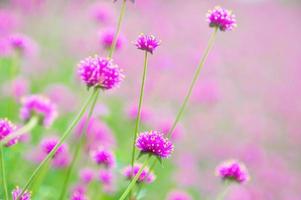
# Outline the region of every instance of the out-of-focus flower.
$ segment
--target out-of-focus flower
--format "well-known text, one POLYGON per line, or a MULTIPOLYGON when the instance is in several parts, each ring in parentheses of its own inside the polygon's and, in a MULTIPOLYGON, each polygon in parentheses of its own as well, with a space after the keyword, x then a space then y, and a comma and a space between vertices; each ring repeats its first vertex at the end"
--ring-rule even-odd
POLYGON ((152 154, 161 158, 168 158, 171 154, 173 150, 174 146, 173 145, 168 139, 163 136, 163 134, 157 131, 151 131, 147 132, 144 132, 139 135, 136 141, 136 147, 143 153, 147 153, 152 154))
POLYGON ((104 184, 104 185, 108 185, 112 184, 113 176, 112 171, 107 169, 101 169, 99 172, 99 178, 100 182, 104 184))
MULTIPOLYGON (((22 190, 17 186, 12 192, 12 198, 13 200, 17 200, 17 199, 22 192, 22 190)), ((27 191, 25 191, 21 197, 20 196, 19 200, 30 200, 31 198, 31 193, 27 191)))
MULTIPOLYGON (((151 172, 146 166, 142 171, 142 172, 139 177, 137 181, 139 183, 143 182, 146 183, 152 183, 156 178, 156 177, 153 172, 151 172)), ((126 178, 127 180, 131 180, 139 171, 142 165, 140 164, 135 164, 133 168, 130 166, 125 167, 123 170, 123 174, 126 178)))
MULTIPOLYGON (((58 143, 59 142, 58 138, 54 137, 48 137, 50 138, 45 138, 41 141, 40 146, 41 149, 43 153, 47 155, 48 154, 49 154, 58 143)), ((67 144, 63 144, 59 147, 58 148, 53 157, 54 158, 66 151, 68 147, 67 148, 67 144)))
POLYGON ((237 162, 239 161, 233 160, 229 160, 219 165, 216 170, 216 175, 222 178, 223 180, 232 181, 239 183, 243 183, 248 181, 249 179, 249 175, 247 170, 244 164, 237 162))
POLYGON ((192 200, 191 196, 187 193, 183 191, 177 190, 173 190, 175 191, 171 191, 168 195, 166 199, 169 200, 192 200))
POLYGON ((53 167, 58 168, 65 168, 69 166, 71 160, 71 156, 69 151, 67 147, 66 150, 62 151, 60 154, 53 158, 53 162, 52 163, 53 167))
POLYGON ((155 38, 156 37, 152 35, 148 35, 140 34, 138 37, 137 42, 136 40, 135 44, 138 49, 146 51, 152 54, 155 49, 160 45, 160 41, 155 38))
POLYGON ((57 115, 56 105, 52 102, 46 97, 41 95, 32 95, 24 97, 21 100, 22 106, 20 112, 20 116, 22 120, 26 121, 30 120, 32 116, 38 116, 40 119, 40 123, 45 126, 47 127, 51 126, 51 125, 55 119, 56 119, 57 115))
MULTIPOLYGON (((107 29, 100 33, 100 45, 106 49, 110 49, 112 45, 115 35, 115 31, 112 29, 107 29)), ((117 50, 121 49, 125 40, 124 36, 121 34, 119 34, 116 41, 116 47, 115 45, 116 50, 117 50)))
POLYGON ((93 169, 89 168, 83 168, 85 169, 81 169, 79 173, 81 174, 79 174, 81 181, 82 182, 85 184, 88 184, 94 179, 95 175, 95 173, 93 169))
POLYGON ((114 154, 110 151, 107 150, 103 148, 98 148, 98 149, 91 152, 92 159, 96 162, 96 164, 105 166, 106 168, 110 168, 114 166, 115 164, 115 158, 114 154))
POLYGON ((100 57, 96 55, 97 56, 91 57, 89 57, 81 61, 78 66, 78 71, 81 78, 86 84, 89 87, 99 87, 102 89, 106 90, 114 88, 118 86, 124 77, 124 76, 121 69, 120 69, 118 65, 114 64, 112 60, 105 58, 100 57))
MULTIPOLYGON (((173 121, 169 120, 171 121, 164 121, 160 122, 158 126, 158 130, 159 130, 163 133, 168 134, 172 127, 173 123, 173 121)), ((171 139, 176 140, 180 138, 183 134, 184 130, 184 127, 181 125, 179 123, 171 134, 171 139)))
POLYGON ((209 10, 207 14, 207 21, 209 22, 209 26, 212 27, 216 27, 220 29, 222 31, 229 31, 233 29, 233 28, 237 26, 236 23, 235 15, 230 11, 223 8, 216 6, 213 10, 209 10))
MULTIPOLYGON (((13 123, 6 119, 0 119, 0 141, 4 139, 6 137, 12 133, 16 130, 16 126, 13 123)), ((7 146, 11 146, 17 143, 18 139, 19 138, 16 138, 11 140, 5 145, 7 146)))
POLYGON ((9 83, 10 85, 10 86, 6 88, 7 90, 4 91, 9 95, 13 96, 15 100, 19 102, 21 99, 21 97, 25 96, 29 91, 29 84, 28 80, 22 77, 17 77, 17 78, 13 80, 9 83))
MULTIPOLYGON (((145 107, 144 106, 141 110, 140 117, 141 122, 145 123, 146 122, 151 119, 152 115, 151 110, 145 107)), ((136 120, 138 113, 138 106, 133 104, 133 105, 130 106, 127 110, 127 116, 132 120, 136 120)))
POLYGON ((108 24, 112 21, 113 15, 114 17, 113 9, 107 5, 106 5, 102 3, 96 3, 91 6, 90 11, 91 17, 97 22, 103 24, 108 24))
POLYGON ((76 191, 72 193, 70 200, 88 200, 88 199, 84 193, 78 192, 76 191))
POLYGON ((9 41, 13 49, 14 49, 19 53, 22 55, 27 56, 33 56, 37 54, 37 44, 32 39, 25 35, 23 34, 17 33, 9 36, 9 41))

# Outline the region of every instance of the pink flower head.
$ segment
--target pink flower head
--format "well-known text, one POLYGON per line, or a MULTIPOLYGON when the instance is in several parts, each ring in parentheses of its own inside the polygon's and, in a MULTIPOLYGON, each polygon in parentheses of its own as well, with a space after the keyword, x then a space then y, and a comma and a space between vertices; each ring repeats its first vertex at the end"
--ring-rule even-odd
POLYGON ((37 45, 32 39, 25 35, 18 33, 17 34, 13 34, 9 36, 9 41, 13 49, 14 49, 22 55, 31 56, 35 55, 37 52, 37 45))
POLYGON ((233 29, 233 28, 237 26, 236 23, 235 15, 230 11, 223 8, 216 6, 213 10, 209 10, 207 14, 207 21, 209 22, 209 26, 212 27, 216 27, 220 29, 222 31, 229 31, 233 29))
MULTIPOLYGON (((45 153, 45 155, 49 154, 58 143, 59 141, 56 137, 53 137, 49 138, 45 138, 41 141, 40 146, 41 149, 44 155, 45 153)), ((62 144, 57 150, 54 155, 53 158, 54 156, 54 158, 63 153, 67 151, 67 146, 66 144, 62 144)))
MULTIPOLYGON (((152 113, 150 109, 145 107, 144 106, 141 110, 140 117, 141 122, 145 123, 145 122, 149 121, 152 117, 152 113)), ((138 113, 138 106, 133 104, 134 105, 132 105, 127 109, 127 113, 128 117, 132 120, 136 120, 138 113)))
POLYGON ((99 3, 95 3, 97 4, 93 4, 90 9, 90 14, 92 18, 93 19, 97 22, 103 24, 109 24, 111 22, 114 15, 114 13, 111 7, 105 4, 99 3))
POLYGON ((135 44, 138 49, 146 51, 152 54, 155 49, 160 45, 160 41, 159 41, 155 38, 156 37, 152 35, 148 35, 140 34, 135 44))
MULTIPOLYGON (((17 186, 12 192, 12 198, 13 200, 17 200, 17 199, 22 192, 22 190, 17 186)), ((21 200, 30 200, 31 198, 31 193, 27 191, 25 191, 23 195, 18 199, 21 200)))
POLYGON ((81 78, 86 84, 89 87, 99 87, 105 90, 111 89, 117 87, 125 76, 122 74, 122 70, 117 66, 119 65, 114 64, 112 60, 105 58, 100 57, 96 55, 97 56, 91 57, 89 57, 81 61, 78 66, 78 71, 81 78))
POLYGON ((161 158, 168 158, 171 154, 173 150, 174 147, 172 143, 168 139, 163 136, 163 134, 157 131, 151 131, 149 132, 144 132, 139 135, 136 141, 136 146, 140 151, 144 153, 148 153, 152 154, 161 158))
POLYGON ((241 183, 245 182, 249 180, 249 177, 248 172, 244 164, 237 162, 239 161, 233 160, 229 160, 219 165, 216 170, 216 175, 220 177, 224 180, 234 181, 240 183, 241 183))
POLYGON ((27 94, 29 90, 29 84, 28 80, 22 77, 19 77, 15 79, 11 82, 11 92, 13 97, 18 101, 22 98, 21 97, 27 94))
POLYGON ((83 168, 85 169, 81 169, 80 172, 80 178, 83 183, 88 184, 94 179, 95 173, 93 169, 89 168, 83 168))
POLYGON ((110 151, 107 150, 103 148, 98 148, 97 150, 93 151, 92 151, 91 155, 93 160, 99 165, 102 165, 108 168, 110 168, 114 166, 115 164, 115 158, 114 154, 110 151))
POLYGON ((99 172, 99 178, 100 182, 104 184, 104 185, 108 185, 112 184, 113 175, 111 170, 103 169, 102 168, 99 172))
MULTIPOLYGON (((6 119, 0 119, 0 141, 2 140, 6 137, 12 133, 16 130, 16 126, 13 123, 6 119)), ((19 138, 16 138, 11 140, 5 145, 7 146, 11 146, 17 143, 18 139, 19 138)))
MULTIPOLYGON (((143 182, 146 183, 152 183, 156 178, 156 177, 153 172, 151 172, 146 166, 142 171, 142 172, 137 181, 139 183, 143 182)), ((123 176, 125 176, 127 180, 131 180, 132 178, 136 176, 140 169, 142 165, 140 164, 135 164, 133 168, 130 166, 125 167, 123 170, 123 176)))
POLYGON ((85 194, 85 193, 80 192, 76 191, 72 193, 70 200, 88 200, 88 199, 85 194))
POLYGON ((168 195, 167 200, 192 200, 191 196, 185 192, 184 191, 174 190, 175 191, 171 191, 168 195))
MULTIPOLYGON (((113 43, 113 42, 115 35, 115 31, 112 29, 108 29, 100 33, 100 42, 101 46, 102 46, 106 49, 110 49, 113 43)), ((119 34, 116 41, 116 47, 115 45, 116 50, 117 50, 121 49, 124 41, 124 36, 120 34, 119 34)))
POLYGON ((39 117, 40 119, 40 123, 45 126, 47 127, 51 126, 51 125, 57 116, 57 114, 56 105, 52 102, 46 97, 41 95, 31 95, 29 96, 23 97, 21 100, 22 106, 20 112, 20 116, 22 120, 27 121, 31 119, 31 117, 35 116, 35 115, 39 117))

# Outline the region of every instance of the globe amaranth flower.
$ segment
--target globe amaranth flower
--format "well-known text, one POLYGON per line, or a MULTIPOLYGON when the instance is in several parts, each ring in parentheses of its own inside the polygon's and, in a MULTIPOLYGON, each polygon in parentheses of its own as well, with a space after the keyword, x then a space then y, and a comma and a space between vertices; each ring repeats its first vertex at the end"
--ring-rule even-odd
MULTIPOLYGON (((142 171, 142 172, 139 177, 137 181, 139 183, 143 182, 146 183, 152 183, 156 178, 156 177, 153 172, 151 172, 146 166, 142 171)), ((142 165, 140 164, 135 164, 133 168, 131 167, 133 166, 128 166, 123 169, 123 176, 126 177, 127 180, 130 180, 136 176, 140 169, 142 165)))
POLYGON ((113 174, 111 170, 105 169, 101 169, 99 172, 99 180, 102 184, 107 185, 111 185, 113 180, 113 174))
POLYGON ((24 34, 16 33, 17 34, 13 34, 8 37, 9 42, 12 48, 22 55, 28 56, 32 56, 36 55, 38 50, 37 45, 32 39, 25 35, 24 34))
MULTIPOLYGON (((11 134, 15 131, 16 131, 17 128, 16 127, 13 123, 6 119, 0 119, 0 141, 4 139, 6 137, 11 134)), ((12 139, 5 144, 7 146, 11 146, 17 143, 19 138, 18 137, 13 139, 12 139)))
POLYGON ((81 169, 79 173, 81 174, 79 175, 81 180, 81 182, 86 183, 84 184, 89 184, 94 178, 95 177, 95 173, 93 169, 89 168, 83 168, 85 169, 81 169))
POLYGON ((136 147, 143 153, 148 153, 159 157, 160 158, 168 158, 171 154, 173 150, 174 147, 172 143, 168 139, 163 136, 163 134, 157 131, 152 131, 148 132, 144 132, 139 135, 136 141, 136 147))
POLYGON ((114 154, 110 151, 107 150, 103 148, 99 148, 96 150, 92 151, 91 155, 93 160, 97 163, 96 164, 105 166, 106 168, 110 168, 114 166, 115 164, 115 158, 114 154))
MULTIPOLYGON (((102 46, 106 49, 110 49, 113 43, 115 35, 115 31, 112 29, 108 29, 100 33, 100 42, 101 46, 102 46)), ((116 47, 115 45, 116 50, 117 50, 121 49, 125 40, 124 36, 121 34, 119 34, 116 41, 116 47)))
POLYGON ((207 21, 209 22, 209 26, 218 28, 222 31, 229 31, 233 29, 233 28, 237 26, 236 23, 235 15, 230 11, 220 7, 216 6, 213 10, 209 10, 207 14, 207 21))
POLYGON ((140 34, 138 37, 137 42, 136 40, 135 45, 138 49, 146 51, 152 54, 155 49, 160 45, 160 41, 156 39, 156 37, 152 35, 148 35, 140 34))
MULTIPOLYGON (((17 200, 19 196, 22 192, 22 190, 17 186, 12 192, 12 198, 13 200, 17 200)), ((19 200, 31 200, 31 193, 27 191, 25 191, 21 197, 20 196, 19 200)))
POLYGON ((224 180, 238 182, 236 183, 241 183, 245 182, 249 180, 249 177, 248 172, 244 164, 237 162, 239 161, 233 160, 229 160, 219 165, 216 170, 216 175, 220 177, 224 180))
MULTIPOLYGON (((45 138, 41 140, 40 147, 41 149, 43 154, 48 155, 59 142, 59 140, 55 137, 48 137, 50 138, 45 138)), ((67 151, 67 147, 68 148, 66 144, 61 144, 63 145, 59 146, 53 157, 54 158, 55 158, 61 154, 62 154, 67 151)))
POLYGON ((114 64, 112 60, 107 58, 103 58, 96 55, 97 56, 91 57, 89 57, 81 61, 78 66, 78 71, 81 78, 84 83, 89 87, 99 87, 102 89, 106 90, 114 88, 118 86, 124 77, 124 76, 121 69, 120 69, 118 65, 114 64))
POLYGON ((86 197, 85 193, 81 193, 81 192, 76 191, 72 193, 70 200, 88 200, 87 195, 86 197))
POLYGON ((187 193, 183 191, 178 190, 174 190, 170 192, 167 197, 167 200, 192 200, 192 197, 187 193))
POLYGON ((41 124, 47 127, 51 126, 51 125, 55 119, 56 119, 57 115, 56 105, 52 102, 46 97, 41 95, 32 95, 24 97, 21 100, 22 106, 20 112, 20 116, 22 120, 26 121, 30 120, 33 116, 38 116, 41 124))

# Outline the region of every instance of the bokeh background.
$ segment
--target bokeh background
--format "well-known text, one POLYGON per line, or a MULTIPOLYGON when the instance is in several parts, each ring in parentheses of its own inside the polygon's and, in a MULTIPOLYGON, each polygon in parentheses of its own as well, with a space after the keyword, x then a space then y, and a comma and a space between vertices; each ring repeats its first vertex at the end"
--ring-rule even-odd
MULTIPOLYGON (((230 32, 219 32, 216 42, 203 70, 185 114, 174 135, 175 151, 171 159, 162 166, 156 166, 157 180, 146 188, 144 200, 165 199, 168 193, 175 189, 187 191, 194 199, 213 199, 222 188, 220 180, 214 175, 215 167, 222 161, 233 157, 245 163, 251 176, 250 182, 244 185, 231 186, 226 199, 231 200, 299 200, 301 195, 301 125, 301 47, 300 43, 301 27, 301 2, 297 0, 231 0, 227 1, 207 0, 139 0, 134 4, 129 2, 121 32, 122 44, 114 56, 115 62, 124 69, 126 77, 119 88, 111 92, 103 92, 97 105, 95 116, 106 128, 106 132, 119 161, 116 170, 117 183, 112 190, 118 191, 126 186, 127 181, 121 181, 120 169, 129 163, 135 112, 138 99, 143 63, 143 53, 132 44, 140 33, 154 34, 162 41, 161 45, 150 58, 143 111, 143 130, 155 129, 169 130, 190 83, 194 72, 212 31, 208 26, 204 15, 217 4, 230 9, 236 14, 238 27, 230 32)), ((58 104, 60 114, 53 127, 46 130, 40 127, 35 129, 28 141, 5 150, 10 191, 16 185, 24 185, 36 165, 31 158, 41 138, 51 135, 60 135, 82 104, 88 93, 85 87, 78 78, 76 66, 81 59, 94 54, 107 55, 101 40, 102 34, 109 30, 114 30, 121 2, 82 0, 63 1, 59 0, 17 0, 5 1, 1 0, 0 5, 0 41, 9 35, 15 33, 23 33, 32 39, 35 44, 27 56, 20 60, 18 76, 11 80, 8 74, 12 59, 6 55, 5 46, 0 42, 1 63, 0 70, 0 118, 6 117, 17 123, 19 119, 20 97, 27 94, 36 93, 47 95, 58 104)), ((42 183, 40 189, 36 189, 34 199, 57 199, 66 168, 51 168, 42 183)), ((84 161, 88 155, 84 155, 73 174, 72 184, 76 184, 79 169, 91 164, 84 161)), ((115 195, 108 195, 102 199, 116 199, 115 195)), ((76 137, 70 137, 67 142, 73 143, 76 137)))

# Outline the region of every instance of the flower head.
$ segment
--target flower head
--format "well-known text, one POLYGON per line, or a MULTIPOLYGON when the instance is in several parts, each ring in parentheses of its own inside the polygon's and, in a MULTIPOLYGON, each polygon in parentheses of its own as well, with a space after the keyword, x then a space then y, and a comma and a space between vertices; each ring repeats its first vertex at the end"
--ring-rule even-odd
MULTIPOLYGON (((6 119, 0 119, 0 141, 4 139, 6 137, 12 133, 16 130, 16 126, 13 123, 6 119)), ((16 138, 11 140, 5 145, 7 146, 11 146, 17 143, 19 138, 16 138)))
POLYGON ((248 172, 244 164, 237 162, 239 161, 233 160, 229 160, 219 165, 216 170, 216 175, 222 178, 223 180, 227 180, 236 182, 241 183, 245 182, 249 180, 249 177, 248 172))
POLYGON ((148 35, 140 34, 136 42, 135 43, 135 44, 138 49, 146 51, 150 53, 154 53, 152 52, 160 45, 160 41, 159 41, 155 38, 156 37, 152 35, 148 35))
POLYGON ((115 163, 115 157, 113 153, 103 148, 99 148, 98 150, 92 151, 92 153, 91 155, 93 160, 99 165, 103 165, 108 168, 113 167, 115 163))
POLYGON ((94 170, 90 168, 83 168, 85 169, 81 169, 80 172, 80 178, 83 183, 87 184, 91 182, 94 178, 95 174, 94 170))
MULTIPOLYGON (((104 31, 100 34, 100 42, 101 46, 102 46, 106 49, 110 49, 113 43, 115 35, 115 31, 112 29, 108 29, 104 31)), ((121 49, 124 41, 124 36, 119 34, 116 41, 116 50, 117 50, 121 49)))
MULTIPOLYGON (((48 154, 52 151, 54 147, 58 144, 59 140, 57 138, 53 137, 51 138, 44 138, 41 142, 40 147, 43 153, 47 155, 48 154)), ((61 154, 65 152, 66 152, 67 148, 67 145, 66 144, 62 144, 57 150, 54 155, 53 157, 56 157, 61 154)))
MULTIPOLYGON (((143 182, 146 183, 152 183, 156 178, 156 177, 153 172, 151 172, 146 166, 142 171, 142 172, 137 181, 139 183, 143 182)), ((139 171, 142 165, 140 164, 135 164, 133 168, 130 166, 125 167, 123 170, 123 174, 126 178, 127 180, 131 180, 139 171)))
POLYGON ((21 55, 32 56, 36 54, 37 52, 37 45, 32 39, 25 35, 18 33, 17 34, 13 34, 8 37, 11 47, 21 54, 21 55))
POLYGON ((191 196, 185 192, 183 191, 177 190, 173 190, 175 191, 171 191, 168 195, 167 200, 192 200, 191 196))
POLYGON ((78 66, 78 71, 81 78, 86 84, 89 87, 99 87, 105 90, 111 89, 117 87, 124 77, 123 73, 122 75, 122 70, 117 66, 119 65, 114 64, 112 60, 105 58, 100 57, 96 55, 97 56, 91 57, 89 57, 81 61, 78 66))
POLYGON ((47 127, 49 127, 53 122, 57 116, 56 105, 47 98, 47 97, 39 95, 31 95, 25 97, 21 99, 22 106, 20 112, 20 116, 22 120, 27 121, 31 119, 31 117, 35 116, 35 115, 39 117, 40 119, 40 123, 47 127))
POLYGON ((72 193, 70 200, 87 200, 88 199, 85 194, 77 191, 76 191, 72 193))
POLYGON ((105 185, 110 185, 112 183, 113 175, 111 170, 103 169, 102 168, 99 172, 99 178, 100 182, 104 184, 105 185))
MULTIPOLYGON (((19 196, 22 192, 22 190, 17 186, 12 192, 12 198, 13 200, 17 200, 19 196)), ((30 200, 31 198, 31 193, 27 191, 25 191, 21 197, 20 196, 19 200, 30 200)))
POLYGON ((144 153, 148 153, 152 154, 161 158, 168 158, 171 154, 173 150, 174 146, 173 145, 168 139, 163 136, 163 134, 157 131, 151 131, 149 132, 144 132, 139 135, 136 141, 136 146, 140 151, 144 153))
POLYGON ((216 6, 213 10, 209 10, 207 14, 207 21, 209 22, 209 26, 212 27, 216 27, 220 29, 222 31, 227 31, 232 30, 235 26, 236 28, 236 22, 235 15, 230 11, 223 8, 216 6))

